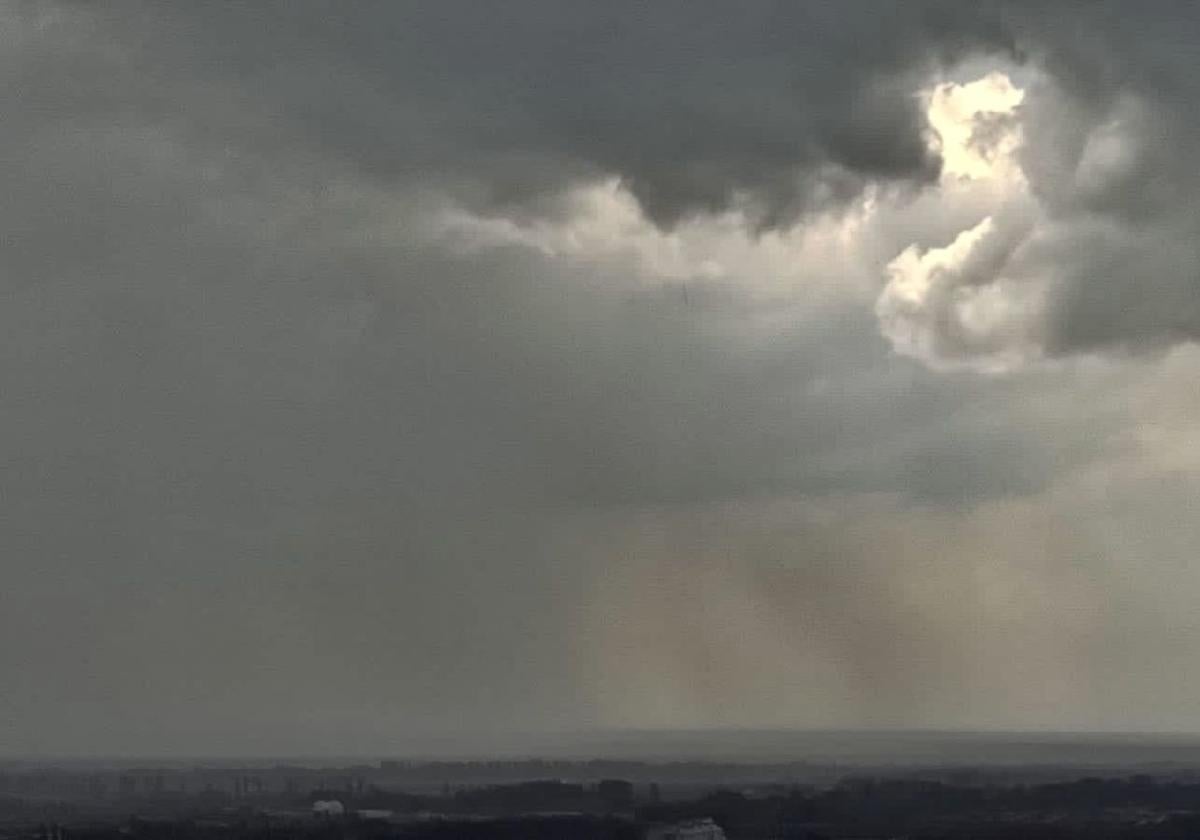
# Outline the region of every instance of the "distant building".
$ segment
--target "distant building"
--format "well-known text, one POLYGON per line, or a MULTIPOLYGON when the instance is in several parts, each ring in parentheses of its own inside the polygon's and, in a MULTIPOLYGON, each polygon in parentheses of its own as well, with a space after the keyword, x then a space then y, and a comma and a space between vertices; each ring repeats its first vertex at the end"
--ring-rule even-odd
POLYGON ((323 817, 340 817, 345 815, 345 807, 342 802, 335 800, 318 800, 313 803, 312 810, 314 816, 323 817))
POLYGON ((370 821, 389 821, 393 816, 393 811, 385 809, 357 809, 354 814, 361 820, 370 821))
POLYGON ((645 840, 726 840, 726 836, 722 828, 709 818, 703 818, 665 825, 650 826, 645 833, 645 840))

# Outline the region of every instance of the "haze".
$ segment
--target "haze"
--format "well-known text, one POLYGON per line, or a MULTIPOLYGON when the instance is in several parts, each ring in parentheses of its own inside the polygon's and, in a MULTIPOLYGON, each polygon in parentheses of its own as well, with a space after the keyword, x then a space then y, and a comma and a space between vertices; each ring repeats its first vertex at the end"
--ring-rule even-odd
POLYGON ((1193 155, 1200 119, 1200 7, 1182 3, 868 2, 288 2, 252 3, 15 3, 0 9, 0 499, 0 752, 7 756, 401 754, 451 742, 456 750, 535 747, 558 733, 616 729, 859 728, 1200 731, 1198 496, 1200 489, 1200 172, 1193 155))

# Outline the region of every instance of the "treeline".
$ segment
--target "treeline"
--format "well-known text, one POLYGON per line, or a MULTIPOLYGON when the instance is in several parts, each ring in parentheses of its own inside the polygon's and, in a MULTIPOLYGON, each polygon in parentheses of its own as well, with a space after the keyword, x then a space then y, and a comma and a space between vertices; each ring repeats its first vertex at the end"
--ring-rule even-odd
POLYGON ((903 834, 909 838, 1008 837, 1049 838, 1099 837, 1164 838, 1200 836, 1200 784, 1163 781, 1140 776, 1127 779, 1087 778, 1067 783, 1003 786, 960 786, 934 781, 885 779, 849 779, 829 790, 760 797, 729 791, 716 792, 692 801, 647 805, 638 809, 638 819, 647 822, 671 822, 700 817, 712 817, 732 837, 820 838, 844 834, 849 827, 856 834, 903 834))
POLYGON ((1200 783, 1138 776, 1124 779, 1086 778, 1071 782, 1026 785, 956 784, 932 780, 856 777, 822 790, 801 789, 769 794, 723 790, 685 801, 659 802, 635 801, 631 782, 613 779, 597 784, 548 781, 483 787, 432 796, 369 790, 345 801, 345 817, 286 819, 246 806, 239 817, 203 818, 182 814, 174 818, 140 819, 116 825, 54 827, 21 835, 46 840, 367 840, 422 840, 531 838, 537 840, 635 840, 651 826, 711 817, 732 840, 826 840, 830 838, 902 836, 915 840, 1083 840, 1170 840, 1200 836, 1200 783), (371 809, 394 812, 394 820, 368 818, 371 809))

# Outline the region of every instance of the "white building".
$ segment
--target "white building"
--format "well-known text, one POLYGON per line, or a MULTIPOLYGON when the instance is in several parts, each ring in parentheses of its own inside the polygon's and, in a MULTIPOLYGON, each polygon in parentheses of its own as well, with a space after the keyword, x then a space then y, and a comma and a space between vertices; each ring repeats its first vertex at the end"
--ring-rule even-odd
POLYGON ((666 825, 653 826, 648 829, 645 836, 647 840, 727 840, 723 829, 709 818, 704 818, 666 825))
POLYGON ((343 803, 337 800, 318 800, 313 803, 312 810, 314 816, 323 817, 340 817, 345 815, 345 809, 343 803))

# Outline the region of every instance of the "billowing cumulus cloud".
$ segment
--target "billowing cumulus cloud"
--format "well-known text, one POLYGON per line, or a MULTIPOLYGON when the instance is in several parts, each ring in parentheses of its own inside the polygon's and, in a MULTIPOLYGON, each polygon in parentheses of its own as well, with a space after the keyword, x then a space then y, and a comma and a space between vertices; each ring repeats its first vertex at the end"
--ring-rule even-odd
POLYGON ((0 738, 12 752, 396 752, 444 735, 480 745, 495 733, 615 725, 1192 726, 1189 603, 1199 584, 1187 562, 1195 450, 1191 184, 1180 134, 1187 124, 1186 9, 1156 9, 1153 22, 1011 4, 618 4, 523 2, 512 4, 148 4, 133 11, 47 2, 6 10, 1 27, 0 381, 5 588, 0 588, 0 738))
MULTIPOLYGON (((1000 13, 1025 59, 1018 70, 1025 88, 995 81, 952 85, 960 101, 948 102, 945 83, 934 87, 929 106, 930 121, 939 135, 962 148, 964 136, 991 153, 964 156, 960 177, 997 183, 993 212, 1005 221, 999 226, 966 219, 959 235, 941 242, 918 243, 892 266, 890 286, 879 302, 884 332, 897 339, 896 348, 936 364, 966 364, 992 369, 1009 366, 1015 360, 1093 353, 1155 352, 1197 337, 1196 212, 1197 184, 1187 143, 1196 126, 1192 92, 1196 76, 1190 50, 1200 23, 1195 11, 1177 4, 1153 4, 1146 10, 1101 2, 1087 7, 1059 3, 1046 10, 1012 3, 1000 13), (970 251, 971 270, 943 265, 945 255, 965 259, 970 251), (968 310, 987 312, 974 326, 968 310), (916 278, 936 268, 937 282, 916 278), (917 285, 925 289, 919 301, 911 298, 917 285), (910 259, 919 252, 927 255, 922 265, 910 259)), ((955 166, 945 166, 942 188, 952 174, 955 166)))

